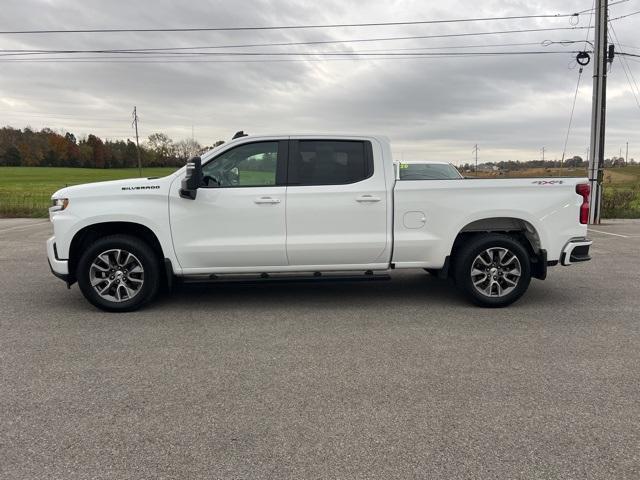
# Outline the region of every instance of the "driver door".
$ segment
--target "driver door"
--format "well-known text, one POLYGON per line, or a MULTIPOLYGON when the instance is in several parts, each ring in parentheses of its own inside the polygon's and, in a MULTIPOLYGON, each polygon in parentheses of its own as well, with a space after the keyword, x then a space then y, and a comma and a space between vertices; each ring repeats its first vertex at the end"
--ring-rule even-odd
POLYGON ((174 182, 170 202, 170 218, 175 251, 184 273, 199 273, 234 272, 253 270, 258 266, 262 267, 287 265, 286 244, 285 203, 286 199, 285 172, 288 153, 288 140, 276 140, 244 143, 224 151, 203 165, 203 185, 198 190, 195 200, 185 200, 178 195, 180 180, 174 182))

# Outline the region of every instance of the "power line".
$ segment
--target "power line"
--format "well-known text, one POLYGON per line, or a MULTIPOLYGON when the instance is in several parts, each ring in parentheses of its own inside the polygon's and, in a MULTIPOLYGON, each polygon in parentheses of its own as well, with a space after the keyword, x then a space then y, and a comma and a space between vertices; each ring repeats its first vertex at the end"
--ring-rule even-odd
MULTIPOLYGON (((584 46, 583 48, 585 51, 589 42, 589 37, 591 24, 593 19, 594 13, 592 12, 589 16, 589 20, 586 37, 584 42, 584 46)), ((592 10, 595 10, 596 0, 593 0, 592 6, 592 10)))
POLYGON ((624 52, 616 52, 616 55, 619 55, 627 57, 640 57, 640 54, 635 54, 624 52))
MULTIPOLYGON (((592 14, 595 10, 595 1, 592 7, 592 8, 576 12, 578 14, 582 14, 588 12, 592 12, 592 14)), ((617 0, 619 1, 612 2, 608 4, 608 7, 627 2, 631 0, 617 0)))
POLYGON ((559 175, 563 165, 565 157, 573 119, 575 108, 577 98, 581 81, 583 70, 582 65, 579 70, 578 78, 571 109, 567 130, 565 138, 563 150, 560 164, 560 168, 559 175))
MULTIPOLYGON (((632 70, 626 62, 627 58, 623 55, 620 62, 628 82, 638 108, 640 108, 640 101, 637 94, 640 94, 640 90, 633 74, 632 70)), ((615 31, 613 24, 610 23, 610 27, 616 42, 620 42, 615 31)))
MULTIPOLYGON (((521 51, 502 51, 480 52, 424 52, 400 53, 391 51, 379 53, 357 51, 323 52, 191 52, 187 53, 169 52, 160 54, 160 56, 169 58, 183 56, 195 56, 193 57, 208 56, 218 57, 221 56, 277 56, 372 56, 377 56, 381 55, 392 56, 404 56, 408 55, 419 56, 433 56, 448 55, 452 56, 467 55, 517 55, 540 54, 554 54, 579 53, 576 51, 569 51, 563 50, 559 51, 543 50, 539 51, 533 50, 525 50, 521 51)), ((29 58, 25 59, 8 59, 16 61, 23 60, 27 61, 32 59, 29 58)), ((151 57, 158 54, 145 54, 144 56, 151 57)), ((132 58, 130 57, 119 57, 122 58, 132 58)), ((114 57, 105 57, 108 58, 116 58, 114 57)))
MULTIPOLYGON (((575 51, 512 51, 510 52, 434 52, 424 53, 420 52, 404 53, 380 53, 326 52, 306 53, 284 52, 263 52, 259 53, 239 52, 216 52, 215 57, 229 56, 234 57, 307 57, 305 58, 296 58, 288 61, 320 61, 343 60, 375 60, 408 59, 492 57, 520 55, 537 55, 579 53, 575 51)), ((78 57, 70 58, 60 57, 9 59, 0 59, 0 63, 31 63, 50 62, 73 63, 173 63, 185 62, 204 63, 208 61, 198 61, 197 58, 203 58, 203 55, 191 55, 187 54, 176 56, 163 55, 149 55, 142 57, 129 56, 119 57, 78 57)), ((271 63, 279 60, 271 58, 258 60, 250 59, 245 61, 249 63, 271 63)), ((208 63, 215 63, 232 62, 232 60, 209 60, 208 63)), ((237 60, 234 62, 243 62, 243 60, 237 60)))
MULTIPOLYGON (((125 50, 121 49, 116 49, 111 51, 119 53, 142 51, 197 50, 233 48, 268 47, 281 46, 322 45, 337 44, 394 41, 445 38, 452 38, 478 36, 484 36, 508 34, 528 33, 554 31, 572 31, 589 29, 593 27, 575 26, 570 27, 560 27, 525 29, 519 29, 495 31, 454 33, 450 34, 421 35, 415 36, 374 37, 370 38, 306 41, 288 42, 255 43, 253 44, 235 44, 208 46, 155 48, 125 50)), ((86 53, 81 50, 68 50, 64 52, 71 52, 86 53)), ((99 52, 109 52, 110 50, 106 49, 99 52)), ((12 52, 12 50, 5 50, 5 52, 12 52)))
POLYGON ((609 22, 625 18, 639 14, 640 14, 640 10, 634 12, 620 16, 609 19, 609 22))
MULTIPOLYGON (((507 16, 462 18, 454 19, 407 21, 330 24, 283 25, 277 26, 250 26, 228 27, 181 27, 159 28, 111 28, 89 29, 49 29, 27 30, 10 30, 0 31, 0 34, 12 35, 17 34, 50 34, 73 33, 137 33, 160 32, 191 32, 214 31, 249 31, 282 30, 318 29, 335 28, 347 28, 420 25, 435 24, 464 23, 473 22, 552 18, 550 19, 574 17, 595 10, 593 8, 571 13, 540 14, 507 16)), ((610 6, 626 2, 630 0, 620 0, 610 4, 610 6)), ((623 18, 634 14, 629 14, 618 18, 623 18)))
MULTIPOLYGON (((138 53, 144 54, 149 53, 157 53, 179 51, 185 51, 185 53, 196 53, 187 51, 190 50, 215 49, 222 48, 232 48, 227 46, 222 47, 216 46, 207 47, 201 46, 193 47, 169 47, 112 49, 66 50, 5 49, 5 50, 0 49, 0 56, 16 56, 56 54, 97 53, 95 54, 138 53)), ((426 47, 390 48, 385 49, 384 51, 408 51, 449 49, 474 48, 485 48, 515 46, 547 46, 553 44, 561 44, 563 45, 581 42, 579 41, 565 40, 557 41, 545 40, 541 42, 526 42, 486 44, 446 45, 426 47)), ((378 48, 376 49, 366 49, 358 51, 383 51, 378 48)), ((264 46, 275 46, 272 44, 265 44, 264 46)), ((237 48, 242 46, 234 46, 237 48)))
POLYGON ((629 48, 637 50, 640 50, 640 48, 639 46, 635 46, 627 44, 617 43, 618 46, 622 47, 629 48))
POLYGON ((253 31, 276 30, 291 30, 314 29, 371 27, 420 25, 458 23, 531 19, 576 17, 590 10, 573 13, 542 14, 509 16, 484 17, 432 20, 385 22, 375 22, 343 24, 317 24, 295 25, 265 26, 212 27, 182 27, 160 28, 110 28, 88 29, 50 29, 28 30, 8 30, 0 31, 2 35, 25 34, 51 34, 74 33, 137 33, 160 32, 192 32, 215 31, 253 31))

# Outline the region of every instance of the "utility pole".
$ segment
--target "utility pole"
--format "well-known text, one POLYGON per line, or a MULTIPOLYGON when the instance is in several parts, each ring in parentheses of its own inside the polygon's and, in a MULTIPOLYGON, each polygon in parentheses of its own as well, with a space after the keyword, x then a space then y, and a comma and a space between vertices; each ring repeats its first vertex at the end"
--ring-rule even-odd
POLYGON ((479 152, 478 146, 476 143, 472 152, 475 153, 475 174, 477 178, 478 159, 478 150, 479 152))
POLYGON ((136 143, 137 149, 137 158, 138 162, 139 176, 142 177, 142 173, 141 160, 139 144, 138 129, 138 122, 137 109, 135 105, 132 113, 133 119, 132 125, 135 126, 136 143))
POLYGON ((628 140, 626 143, 626 149, 625 162, 625 166, 629 165, 628 164, 628 140))
POLYGON ((596 0, 595 15, 595 33, 593 82, 591 136, 590 147, 591 157, 589 163, 590 203, 589 223, 599 225, 600 221, 604 159, 606 103, 607 50, 607 32, 608 0, 596 0))
POLYGON ((587 165, 589 165, 590 157, 590 149, 588 146, 586 150, 586 155, 585 160, 587 163, 587 165))
POLYGON ((546 147, 543 146, 541 152, 542 150, 542 162, 546 161, 545 160, 545 151, 546 147))

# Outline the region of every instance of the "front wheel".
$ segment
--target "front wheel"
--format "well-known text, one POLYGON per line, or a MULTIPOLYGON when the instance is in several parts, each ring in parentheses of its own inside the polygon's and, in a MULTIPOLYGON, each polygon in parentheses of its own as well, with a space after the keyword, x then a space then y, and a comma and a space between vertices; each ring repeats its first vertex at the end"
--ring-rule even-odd
POLYGON ((456 284, 471 301, 481 306, 490 307, 504 307, 518 300, 526 291, 530 283, 531 278, 530 257, 527 251, 520 242, 509 236, 501 234, 484 234, 474 238, 460 249, 455 260, 455 274, 456 284))
POLYGON ((135 237, 124 235, 114 235, 100 239, 89 245, 78 261, 76 276, 80 289, 87 300, 100 309, 115 312, 131 311, 137 309, 152 299, 158 290, 160 277, 159 261, 153 250, 144 242, 135 237))

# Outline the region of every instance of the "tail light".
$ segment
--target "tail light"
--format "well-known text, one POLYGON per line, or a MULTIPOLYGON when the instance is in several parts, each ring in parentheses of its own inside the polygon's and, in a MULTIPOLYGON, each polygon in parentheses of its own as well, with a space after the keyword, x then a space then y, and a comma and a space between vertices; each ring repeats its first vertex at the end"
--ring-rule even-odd
POLYGON ((575 189, 577 194, 581 195, 583 199, 580 209, 579 219, 581 224, 588 224, 589 218, 589 204, 590 184, 578 184, 575 189))

